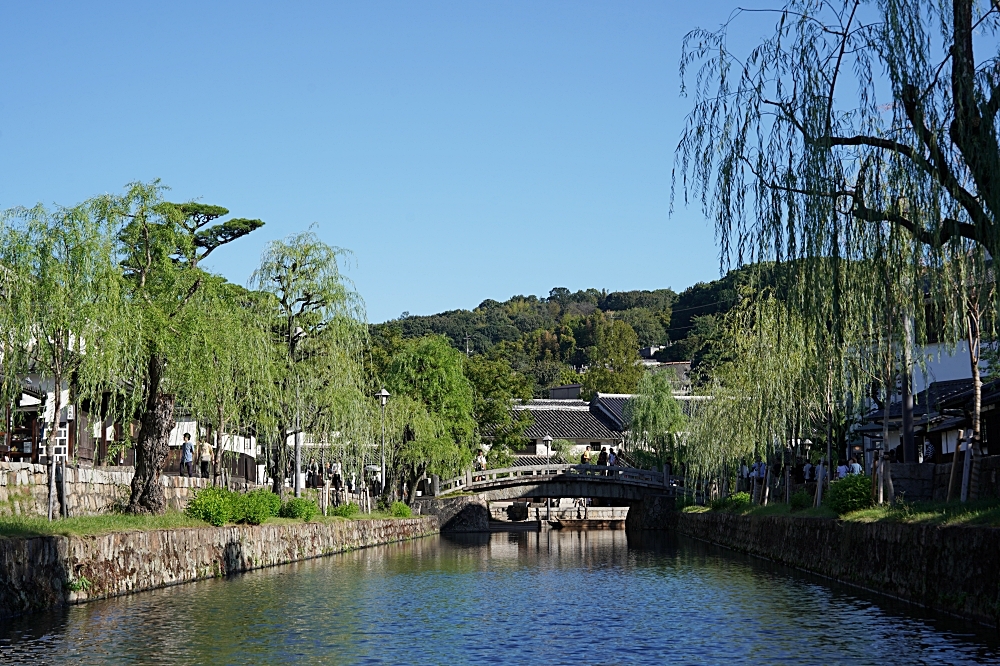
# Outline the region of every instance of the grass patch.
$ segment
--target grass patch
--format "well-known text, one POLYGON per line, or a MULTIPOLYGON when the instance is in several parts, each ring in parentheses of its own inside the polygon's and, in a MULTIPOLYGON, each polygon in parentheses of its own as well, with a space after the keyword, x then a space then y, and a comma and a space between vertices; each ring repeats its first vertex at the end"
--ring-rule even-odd
MULTIPOLYGON (((951 503, 937 502, 898 502, 893 505, 878 506, 852 511, 839 516, 826 502, 821 508, 808 508, 792 511, 786 503, 772 503, 765 507, 755 505, 730 507, 715 510, 742 515, 767 516, 778 516, 789 515, 799 517, 824 518, 830 519, 839 518, 845 521, 873 523, 881 521, 946 526, 981 526, 1000 527, 1000 499, 992 499, 962 503, 955 501, 951 503)), ((713 511, 709 506, 688 506, 681 510, 690 513, 701 513, 713 511)))
POLYGON ((880 521, 947 526, 987 526, 996 527, 1000 526, 1000 500, 993 499, 962 503, 955 501, 950 503, 938 502, 899 502, 891 506, 879 506, 852 512, 843 516, 844 520, 860 522, 876 522, 880 521))
POLYGON ((204 527, 208 525, 205 521, 188 516, 178 511, 169 511, 165 514, 156 516, 142 515, 112 514, 61 519, 50 522, 43 517, 31 517, 9 516, 0 517, 0 536, 13 537, 46 536, 50 535, 79 536, 94 535, 122 531, 141 531, 195 527, 204 527))

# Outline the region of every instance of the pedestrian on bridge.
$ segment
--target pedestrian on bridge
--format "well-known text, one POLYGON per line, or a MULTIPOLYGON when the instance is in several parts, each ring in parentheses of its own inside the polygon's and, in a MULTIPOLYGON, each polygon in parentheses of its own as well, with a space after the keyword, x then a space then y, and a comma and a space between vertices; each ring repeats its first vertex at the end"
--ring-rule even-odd
POLYGON ((581 465, 591 465, 591 454, 589 446, 583 452, 581 456, 581 465))

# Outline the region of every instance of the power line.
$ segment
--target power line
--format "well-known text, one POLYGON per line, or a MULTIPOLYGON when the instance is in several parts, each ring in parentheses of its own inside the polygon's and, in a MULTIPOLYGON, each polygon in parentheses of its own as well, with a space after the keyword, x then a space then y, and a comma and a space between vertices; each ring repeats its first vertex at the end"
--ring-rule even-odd
POLYGON ((728 299, 716 301, 711 302, 700 305, 679 309, 675 309, 671 308, 671 314, 678 312, 683 312, 687 311, 725 303, 735 303, 738 299, 728 299))

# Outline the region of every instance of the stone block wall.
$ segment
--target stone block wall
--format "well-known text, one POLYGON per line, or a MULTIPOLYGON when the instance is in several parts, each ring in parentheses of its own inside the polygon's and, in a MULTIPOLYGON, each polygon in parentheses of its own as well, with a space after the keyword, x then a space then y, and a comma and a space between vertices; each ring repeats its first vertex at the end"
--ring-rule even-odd
POLYGON ((478 496, 459 496, 440 498, 420 498, 411 506, 417 515, 436 517, 442 532, 489 532, 490 512, 486 501, 478 496))
POLYGON ((891 468, 891 473, 894 490, 897 497, 901 495, 908 501, 930 500, 934 496, 935 488, 938 479, 934 469, 940 466, 929 463, 892 463, 891 468))
MULTIPOLYGON (((894 463, 891 467, 894 488, 898 496, 901 492, 907 501, 945 500, 952 467, 952 463, 937 464, 929 463, 894 463)), ((985 456, 974 461, 970 476, 971 485, 970 499, 1000 499, 1000 456, 985 456)), ((953 489, 953 497, 957 499, 961 486, 962 460, 960 456, 953 489)))
POLYGON ((66 537, 0 538, 0 619, 62 605, 115 596, 318 557, 352 549, 400 541, 438 533, 438 523, 434 516, 392 520, 337 520, 307 523, 251 526, 247 525, 163 530, 119 532, 87 537, 66 537))
MULTIPOLYGON (((96 515, 110 511, 114 506, 127 500, 134 471, 132 467, 115 467, 87 468, 66 467, 66 500, 70 516, 96 515)), ((47 516, 48 472, 46 466, 27 463, 0 462, 0 515, 47 516)), ((183 510, 197 489, 210 485, 210 480, 204 479, 162 475, 161 481, 168 504, 171 509, 183 510)))
POLYGON ((678 531, 698 539, 822 575, 843 582, 997 626, 1000 621, 1000 529, 977 527, 940 527, 887 522, 867 523, 782 516, 744 516, 722 512, 698 513, 675 512, 670 520, 678 531))

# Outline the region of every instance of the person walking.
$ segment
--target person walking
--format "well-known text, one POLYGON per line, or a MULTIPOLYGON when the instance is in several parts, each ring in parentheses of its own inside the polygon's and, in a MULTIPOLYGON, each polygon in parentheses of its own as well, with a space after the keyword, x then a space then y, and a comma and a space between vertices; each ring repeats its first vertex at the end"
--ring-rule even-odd
POLYGON ((850 460, 849 470, 849 474, 854 475, 862 475, 862 468, 861 466, 853 456, 850 460))
MULTIPOLYGON (((475 459, 475 470, 479 472, 485 471, 487 465, 487 461, 485 453, 482 449, 480 449, 475 459)), ((486 478, 482 476, 478 476, 475 480, 483 480, 486 478)))
POLYGON ((583 452, 581 456, 581 465, 591 465, 591 454, 589 446, 583 452))
POLYGON ((319 477, 319 464, 315 458, 316 457, 310 457, 308 468, 308 478, 307 487, 314 488, 318 488, 320 485, 318 477, 319 477))
MULTIPOLYGON (((602 466, 607 466, 609 457, 608 454, 607 447, 602 447, 601 451, 598 456, 597 465, 602 466)), ((607 472, 600 473, 599 471, 598 475, 607 475, 607 472)))
POLYGON ((849 472, 849 468, 847 462, 841 462, 837 468, 837 476, 838 480, 846 478, 849 472))
POLYGON ((200 471, 202 478, 209 479, 210 465, 212 457, 212 448, 208 441, 203 439, 199 446, 200 471))
POLYGON ((179 475, 183 476, 186 468, 188 478, 193 476, 192 468, 194 449, 190 433, 184 433, 183 437, 183 441, 181 449, 181 460, 180 464, 179 475))

